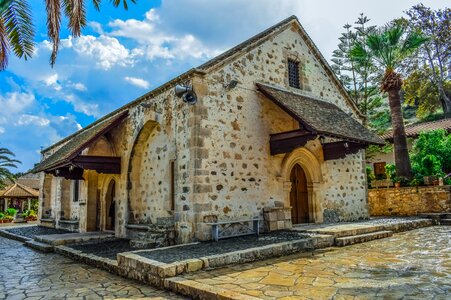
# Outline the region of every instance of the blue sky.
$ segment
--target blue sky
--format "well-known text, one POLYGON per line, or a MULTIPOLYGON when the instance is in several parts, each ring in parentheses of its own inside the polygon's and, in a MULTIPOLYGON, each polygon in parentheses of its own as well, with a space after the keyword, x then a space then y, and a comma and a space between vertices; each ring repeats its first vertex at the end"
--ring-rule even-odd
MULTIPOLYGON (((60 50, 56 65, 52 69, 49 64, 50 50, 46 34, 45 14, 43 1, 31 1, 36 29, 36 52, 30 61, 19 60, 12 56, 7 70, 0 73, 0 147, 6 147, 12 150, 22 162, 18 170, 26 171, 39 161, 41 147, 46 147, 92 122, 103 115, 121 106, 190 68, 196 66, 238 43, 293 14, 297 16, 326 58, 330 59, 344 24, 354 22, 362 11, 376 24, 383 24, 396 17, 401 16, 402 12, 418 2, 410 0, 343 0, 339 1, 321 0, 181 0, 146 1, 138 0, 138 4, 129 6, 129 11, 112 7, 109 1, 103 0, 101 12, 95 11, 90 3, 87 8, 89 23, 80 38, 75 39, 69 36, 66 26, 66 20, 63 20, 60 50)), ((451 4, 451 0, 430 0, 423 3, 434 8, 442 8, 451 4)))

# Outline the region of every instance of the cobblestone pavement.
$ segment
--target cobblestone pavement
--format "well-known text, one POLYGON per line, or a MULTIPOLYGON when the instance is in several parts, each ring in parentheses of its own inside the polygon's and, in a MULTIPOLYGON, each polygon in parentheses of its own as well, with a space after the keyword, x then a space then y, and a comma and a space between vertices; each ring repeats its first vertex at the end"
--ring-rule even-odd
POLYGON ((165 291, 158 290, 149 286, 143 285, 136 282, 124 279, 93 267, 77 263, 71 260, 56 254, 43 254, 25 247, 21 243, 0 237, 0 299, 14 300, 19 299, 105 299, 122 298, 137 299, 141 298, 152 299, 186 299, 165 291))
POLYGON ((185 275, 186 284, 194 286, 199 283, 208 285, 208 289, 218 288, 238 292, 245 296, 249 295, 263 299, 439 299, 450 299, 451 291, 451 226, 434 226, 397 234, 392 237, 342 248, 335 248, 329 251, 317 251, 315 255, 301 254, 249 264, 243 264, 210 271, 206 271, 185 275))

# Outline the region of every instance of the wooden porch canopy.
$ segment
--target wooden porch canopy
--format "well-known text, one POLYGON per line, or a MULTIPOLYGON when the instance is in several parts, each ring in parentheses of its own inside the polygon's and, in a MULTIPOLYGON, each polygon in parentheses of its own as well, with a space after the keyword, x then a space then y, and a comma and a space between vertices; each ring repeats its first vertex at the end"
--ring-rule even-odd
POLYGON ((67 179, 82 180, 83 170, 94 170, 99 173, 112 174, 121 174, 121 157, 91 156, 81 155, 82 151, 86 149, 101 137, 119 125, 128 115, 128 110, 119 114, 93 124, 81 130, 73 135, 64 145, 42 161, 32 171, 33 173, 42 172, 48 173, 58 177, 63 177, 67 179))
POLYGON ((271 155, 281 154, 290 152, 296 148, 304 146, 309 141, 320 137, 323 147, 324 159, 328 160, 342 158, 349 154, 356 153, 372 144, 384 145, 383 140, 370 131, 351 116, 342 110, 334 104, 291 92, 278 87, 258 83, 257 86, 259 91, 283 110, 299 122, 300 129, 291 131, 273 134, 270 137, 270 145, 271 155), (324 137, 328 137, 340 140, 336 142, 324 143, 324 137))

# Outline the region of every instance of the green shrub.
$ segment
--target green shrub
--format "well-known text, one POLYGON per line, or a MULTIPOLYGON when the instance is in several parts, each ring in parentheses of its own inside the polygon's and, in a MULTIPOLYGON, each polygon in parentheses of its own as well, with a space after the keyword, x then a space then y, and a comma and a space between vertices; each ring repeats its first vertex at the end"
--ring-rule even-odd
POLYGON ((392 164, 387 164, 385 167, 385 171, 387 178, 387 179, 391 179, 393 182, 397 182, 398 180, 396 172, 396 166, 392 164))
POLYGON ((412 149, 411 154, 412 167, 415 174, 419 174, 422 176, 428 176, 443 175, 443 172, 447 173, 451 172, 451 134, 447 134, 444 129, 437 130, 425 133, 421 133, 419 137, 415 142, 412 149))
POLYGON ((0 212, 0 220, 3 220, 5 216, 5 214, 0 212))
POLYGON ((6 216, 10 216, 14 217, 17 213, 18 209, 17 211, 15 208, 8 208, 5 212, 6 216))
POLYGON ((367 183, 370 184, 374 179, 375 181, 375 176, 372 168, 368 166, 366 167, 367 183))

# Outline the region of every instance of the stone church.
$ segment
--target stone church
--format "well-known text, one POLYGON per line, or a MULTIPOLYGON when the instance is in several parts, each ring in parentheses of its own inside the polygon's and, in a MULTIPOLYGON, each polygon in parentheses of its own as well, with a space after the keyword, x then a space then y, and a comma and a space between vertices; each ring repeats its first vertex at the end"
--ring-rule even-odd
POLYGON ((33 171, 41 173, 40 208, 39 217, 42 225, 82 232, 93 231, 112 231, 116 236, 146 239, 151 232, 163 234, 167 244, 211 239, 211 222, 245 219, 262 218, 264 208, 285 207, 294 223, 349 221, 368 218, 364 149, 369 145, 384 143, 362 125, 364 118, 336 77, 325 59, 296 18, 292 16, 205 63, 184 73, 42 151, 43 158, 33 171))

